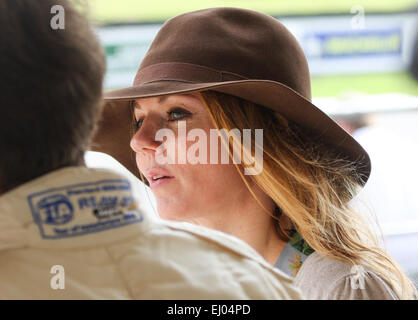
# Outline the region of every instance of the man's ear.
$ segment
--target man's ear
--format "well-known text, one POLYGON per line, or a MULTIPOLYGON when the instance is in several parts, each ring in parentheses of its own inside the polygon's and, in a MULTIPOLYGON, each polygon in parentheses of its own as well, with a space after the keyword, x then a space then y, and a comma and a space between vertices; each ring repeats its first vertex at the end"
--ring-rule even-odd
POLYGON ((106 102, 103 107, 101 117, 95 130, 90 148, 91 151, 103 152, 111 156, 119 162, 133 174, 140 179, 141 179, 139 171, 136 164, 134 151, 130 147, 130 142, 132 134, 132 123, 133 119, 132 112, 130 105, 130 101, 126 101, 106 102))

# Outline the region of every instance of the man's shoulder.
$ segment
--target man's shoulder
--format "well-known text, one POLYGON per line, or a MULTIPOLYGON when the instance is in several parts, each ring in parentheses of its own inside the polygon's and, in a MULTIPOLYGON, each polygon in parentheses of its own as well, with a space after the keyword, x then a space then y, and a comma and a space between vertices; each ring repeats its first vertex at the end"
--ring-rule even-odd
POLYGON ((282 272, 274 268, 254 249, 242 240, 226 233, 185 222, 175 222, 162 220, 158 218, 152 217, 144 239, 162 251, 154 254, 166 255, 167 259, 180 259, 185 262, 188 259, 205 259, 208 266, 212 264, 220 267, 227 266, 231 268, 240 269, 247 272, 251 271, 266 273, 286 284, 292 284, 293 280, 282 272))
POLYGON ((156 218, 152 218, 152 227, 149 228, 148 232, 148 236, 161 241, 178 241, 179 245, 184 245, 188 243, 199 246, 204 246, 208 250, 223 251, 227 252, 236 258, 246 259, 250 259, 269 269, 273 269, 262 257, 260 254, 249 245, 240 239, 226 233, 205 227, 186 222, 179 222, 167 221, 156 218))
POLYGON ((298 289, 294 287, 291 279, 281 272, 276 270, 244 242, 231 236, 213 230, 187 223, 167 222, 154 217, 149 217, 146 229, 140 236, 112 245, 109 251, 116 257, 130 281, 129 286, 133 296, 137 299, 174 299, 240 299, 300 299, 301 295, 298 289))

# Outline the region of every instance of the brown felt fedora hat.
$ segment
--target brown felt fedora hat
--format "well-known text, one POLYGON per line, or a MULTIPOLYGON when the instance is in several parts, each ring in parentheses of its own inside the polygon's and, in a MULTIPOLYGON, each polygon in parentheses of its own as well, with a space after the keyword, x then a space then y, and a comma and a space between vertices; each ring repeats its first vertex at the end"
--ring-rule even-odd
MULTIPOLYGON (((362 146, 335 122, 318 108, 311 103, 310 76, 306 57, 294 36, 275 18, 255 11, 236 8, 211 8, 182 14, 166 21, 154 39, 139 68, 132 86, 126 88, 105 93, 105 99, 112 111, 105 111, 103 121, 110 123, 124 107, 125 112, 131 99, 207 90, 212 90, 233 95, 275 110, 286 118, 298 124, 307 134, 334 149, 340 157, 353 161, 360 178, 359 183, 364 186, 370 174, 371 168, 369 156, 362 146)), ((127 159, 130 138, 128 134, 117 134, 108 128, 116 127, 106 124, 102 129, 109 139, 98 139, 103 143, 111 143, 115 145, 101 148, 115 157, 133 172, 137 172, 133 158, 127 159)), ((122 128, 123 124, 119 123, 117 128, 122 128)), ((132 121, 128 116, 126 121, 132 121)))

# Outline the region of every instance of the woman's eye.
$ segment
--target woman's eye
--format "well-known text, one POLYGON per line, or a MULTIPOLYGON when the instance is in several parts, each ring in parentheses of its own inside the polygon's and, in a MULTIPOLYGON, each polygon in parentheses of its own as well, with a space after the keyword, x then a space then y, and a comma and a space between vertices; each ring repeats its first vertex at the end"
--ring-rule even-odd
POLYGON ((180 120, 187 117, 191 115, 191 113, 185 110, 181 109, 174 109, 176 110, 171 110, 167 112, 167 113, 169 117, 168 121, 175 121, 180 120))
MULTIPOLYGON (((168 116, 168 121, 175 121, 180 120, 187 117, 191 115, 192 114, 188 111, 181 109, 175 109, 167 112, 168 116)), ((141 127, 144 120, 145 119, 134 119, 134 127, 137 132, 141 127)))

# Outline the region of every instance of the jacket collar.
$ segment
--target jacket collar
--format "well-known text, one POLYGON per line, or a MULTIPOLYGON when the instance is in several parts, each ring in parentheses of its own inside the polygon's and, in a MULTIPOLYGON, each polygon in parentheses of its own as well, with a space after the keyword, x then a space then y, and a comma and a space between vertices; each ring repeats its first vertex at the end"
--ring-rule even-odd
POLYGON ((0 196, 0 250, 29 247, 46 248, 70 248, 94 246, 108 244, 140 234, 144 229, 149 219, 137 209, 138 205, 132 194, 132 189, 129 180, 109 170, 93 169, 82 167, 66 167, 49 173, 20 186, 0 196))

